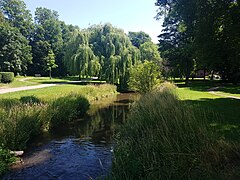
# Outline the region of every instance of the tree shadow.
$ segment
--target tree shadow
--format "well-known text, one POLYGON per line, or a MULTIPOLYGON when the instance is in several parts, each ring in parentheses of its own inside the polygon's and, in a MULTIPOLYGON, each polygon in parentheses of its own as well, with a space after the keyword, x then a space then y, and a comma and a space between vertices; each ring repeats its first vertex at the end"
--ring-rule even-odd
POLYGON ((202 98, 204 99, 194 100, 183 100, 183 102, 191 106, 195 114, 198 118, 207 119, 207 122, 209 126, 212 130, 217 132, 218 135, 231 141, 235 141, 240 142, 240 100, 228 98, 224 98, 210 99, 202 98))

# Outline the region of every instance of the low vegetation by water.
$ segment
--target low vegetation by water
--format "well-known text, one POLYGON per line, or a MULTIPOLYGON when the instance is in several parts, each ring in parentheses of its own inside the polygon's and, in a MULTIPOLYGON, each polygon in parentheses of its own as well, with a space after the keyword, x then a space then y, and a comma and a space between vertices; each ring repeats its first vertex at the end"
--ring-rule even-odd
POLYGON ((13 96, 14 98, 5 98, 1 100, 0 107, 0 148, 2 149, 1 153, 4 152, 4 156, 0 156, 3 160, 0 164, 0 171, 1 173, 6 170, 8 165, 12 162, 10 159, 11 156, 8 156, 8 149, 13 150, 21 150, 25 149, 29 141, 34 137, 44 131, 53 129, 80 118, 82 118, 89 108, 91 102, 95 100, 114 95, 116 92, 116 87, 109 85, 103 85, 99 86, 87 86, 80 88, 84 91, 73 89, 71 93, 68 89, 64 92, 64 88, 58 90, 64 93, 60 94, 56 93, 54 97, 51 93, 47 94, 50 99, 42 98, 40 94, 47 95, 43 93, 49 92, 43 90, 41 93, 37 94, 32 93, 31 95, 27 96, 13 96))
POLYGON ((216 135, 209 124, 210 114, 211 118, 215 118, 214 113, 210 113, 190 104, 179 100, 174 89, 168 84, 168 88, 165 87, 145 95, 140 98, 133 107, 128 121, 123 127, 117 137, 117 144, 114 153, 113 170, 111 176, 114 179, 154 179, 157 177, 160 179, 199 179, 228 178, 233 179, 240 176, 239 171, 240 167, 239 162, 240 158, 239 149, 239 144, 234 143, 216 135))

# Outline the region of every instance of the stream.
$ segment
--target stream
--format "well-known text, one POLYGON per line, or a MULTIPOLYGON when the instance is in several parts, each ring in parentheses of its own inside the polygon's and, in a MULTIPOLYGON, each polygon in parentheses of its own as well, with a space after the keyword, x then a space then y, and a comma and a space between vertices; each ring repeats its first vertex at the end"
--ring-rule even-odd
POLYGON ((66 126, 54 131, 46 133, 38 137, 31 143, 29 145, 22 158, 23 162, 13 166, 11 170, 3 179, 25 179, 23 180, 32 179, 79 179, 102 179, 107 176, 111 169, 114 144, 114 135, 118 127, 126 121, 126 117, 133 99, 135 95, 128 93, 118 94, 115 99, 103 99, 103 103, 99 103, 92 106, 89 111, 89 115, 73 124, 66 126))

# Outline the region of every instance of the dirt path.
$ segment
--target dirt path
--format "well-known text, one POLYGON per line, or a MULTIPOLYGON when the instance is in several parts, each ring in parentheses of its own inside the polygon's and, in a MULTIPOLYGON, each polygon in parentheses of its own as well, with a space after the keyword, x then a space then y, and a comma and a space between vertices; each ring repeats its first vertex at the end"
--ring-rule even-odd
POLYGON ((39 85, 31 86, 26 86, 22 87, 12 88, 0 89, 0 94, 3 94, 13 92, 28 90, 37 89, 49 87, 60 85, 61 84, 43 84, 39 85))
POLYGON ((208 88, 208 92, 211 94, 219 96, 224 97, 235 99, 236 99, 240 100, 240 97, 232 96, 224 94, 219 93, 214 90, 216 90, 220 88, 221 87, 214 87, 209 89, 208 88))

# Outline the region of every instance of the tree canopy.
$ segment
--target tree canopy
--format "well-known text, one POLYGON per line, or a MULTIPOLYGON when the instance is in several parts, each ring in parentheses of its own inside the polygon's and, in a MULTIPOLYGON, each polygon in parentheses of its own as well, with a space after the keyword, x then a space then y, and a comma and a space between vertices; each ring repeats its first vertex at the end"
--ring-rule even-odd
POLYGON ((159 44, 161 55, 175 70, 181 67, 181 72, 180 73, 188 78, 194 68, 194 64, 198 69, 204 69, 217 72, 221 75, 224 80, 235 81, 240 79, 240 64, 239 60, 240 52, 239 43, 240 12, 239 1, 233 0, 208 0, 204 1, 200 0, 157 0, 156 5, 159 6, 159 13, 157 14, 157 18, 164 17, 164 24, 163 22, 164 29, 160 36, 159 44))
POLYGON ((160 67, 161 59, 157 47, 151 40, 150 36, 144 32, 131 32, 127 35, 123 30, 115 27, 111 23, 93 25, 85 29, 81 29, 77 26, 69 25, 59 19, 58 12, 45 8, 40 7, 36 9, 33 20, 31 14, 23 0, 1 0, 0 5, 0 71, 12 71, 16 74, 25 74, 29 75, 40 74, 44 76, 53 75, 61 76, 68 75, 76 75, 82 78, 91 77, 95 77, 113 84, 118 84, 120 89, 127 89, 130 76, 130 69, 142 63, 146 60, 153 62, 160 67))

